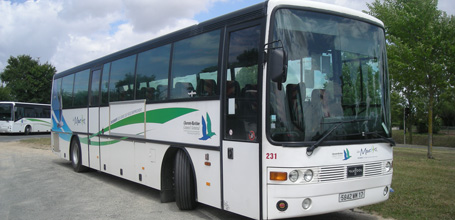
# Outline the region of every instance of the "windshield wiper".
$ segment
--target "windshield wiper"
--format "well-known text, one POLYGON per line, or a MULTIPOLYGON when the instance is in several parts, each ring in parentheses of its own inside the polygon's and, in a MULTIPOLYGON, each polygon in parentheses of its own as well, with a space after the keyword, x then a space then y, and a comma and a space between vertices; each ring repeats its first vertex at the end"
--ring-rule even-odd
POLYGON ((353 120, 345 121, 334 122, 330 124, 336 124, 330 128, 323 137, 322 137, 311 146, 312 147, 307 148, 306 154, 309 156, 311 156, 312 155, 314 150, 324 141, 327 137, 341 125, 343 124, 347 124, 351 123, 368 121, 368 119, 357 119, 353 120))
POLYGON ((392 140, 386 137, 381 135, 376 131, 374 132, 368 132, 363 134, 369 135, 370 134, 375 135, 375 136, 384 140, 390 144, 390 146, 396 146, 396 145, 395 141, 392 140))

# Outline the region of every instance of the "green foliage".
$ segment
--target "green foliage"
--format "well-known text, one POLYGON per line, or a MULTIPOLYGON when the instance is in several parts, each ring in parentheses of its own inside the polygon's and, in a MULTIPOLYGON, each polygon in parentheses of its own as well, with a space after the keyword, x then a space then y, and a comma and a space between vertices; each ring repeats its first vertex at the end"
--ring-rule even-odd
POLYGON ((431 144, 433 125, 433 121, 438 115, 439 111, 433 111, 440 101, 438 97, 445 92, 449 91, 454 85, 455 41, 453 37, 455 33, 455 28, 453 16, 449 17, 444 13, 437 9, 437 0, 376 0, 371 4, 367 4, 370 11, 368 13, 381 19, 385 24, 390 72, 392 83, 392 89, 403 95, 406 100, 406 105, 412 109, 417 109, 413 113, 421 112, 425 114, 428 122, 429 136, 429 152, 428 156, 431 157, 431 144), (416 102, 424 102, 423 109, 421 109, 416 106, 416 102))
POLYGON ((32 57, 28 55, 20 55, 16 57, 11 56, 8 60, 8 64, 0 75, 0 79, 6 84, 6 88, 11 92, 12 101, 14 101, 44 103, 50 103, 51 90, 52 86, 52 78, 56 71, 55 67, 48 63, 40 64, 38 60, 32 59, 32 57))
POLYGON ((9 101, 13 100, 13 96, 12 98, 10 89, 2 86, 0 86, 0 101, 9 101))
POLYGON ((397 127, 398 125, 401 129, 403 126, 403 115, 404 107, 403 103, 405 103, 404 98, 397 93, 396 91, 392 91, 391 94, 390 98, 391 100, 391 111, 392 119, 391 117, 392 123, 392 127, 397 127))

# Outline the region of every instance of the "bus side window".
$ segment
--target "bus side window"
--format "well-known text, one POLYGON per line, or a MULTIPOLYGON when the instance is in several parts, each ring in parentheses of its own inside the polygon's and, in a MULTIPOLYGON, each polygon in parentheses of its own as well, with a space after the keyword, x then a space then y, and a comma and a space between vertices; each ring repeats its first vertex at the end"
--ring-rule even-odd
POLYGON ((70 108, 73 106, 73 92, 74 78, 75 74, 73 74, 63 77, 62 82, 62 93, 61 91, 62 99, 62 105, 63 109, 70 108))
POLYGON ((112 62, 110 77, 109 88, 109 102, 120 101, 132 100, 134 97, 134 91, 135 71, 136 55, 132 55, 112 62))
POLYGON ((167 87, 162 87, 168 84, 168 77, 171 45, 169 44, 143 52, 138 55, 137 67, 136 76, 136 99, 146 99, 147 102, 154 101, 163 100, 167 99, 167 87))
POLYGON ((220 40, 220 30, 217 30, 191 37, 174 43, 171 73, 171 99, 193 98, 200 97, 215 96, 219 93, 216 86, 218 78, 218 60, 220 40))
POLYGON ((90 73, 89 69, 76 73, 74 87, 73 96, 73 107, 87 107, 88 105, 88 89, 90 73))
POLYGON ((109 80, 111 63, 108 63, 104 64, 102 72, 101 89, 101 106, 105 106, 108 105, 109 99, 109 80))

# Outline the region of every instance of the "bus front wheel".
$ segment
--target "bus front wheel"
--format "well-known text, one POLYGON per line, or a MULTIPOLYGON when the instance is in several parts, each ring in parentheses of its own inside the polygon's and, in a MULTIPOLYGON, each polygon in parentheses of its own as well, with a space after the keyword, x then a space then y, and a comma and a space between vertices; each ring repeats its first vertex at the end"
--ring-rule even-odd
POLYGON ((81 156, 82 158, 81 152, 81 148, 79 142, 80 141, 76 138, 74 138, 71 143, 70 153, 70 157, 72 165, 73 168, 75 172, 83 172, 87 170, 87 168, 82 165, 82 163, 81 156))
POLYGON ((29 125, 28 124, 25 128, 24 133, 25 135, 29 135, 31 132, 31 126, 29 125))
POLYGON ((191 210, 196 208, 197 204, 196 200, 195 179, 194 174, 190 160, 184 151, 180 150, 176 153, 174 179, 175 183, 175 197, 176 203, 180 210, 191 210))

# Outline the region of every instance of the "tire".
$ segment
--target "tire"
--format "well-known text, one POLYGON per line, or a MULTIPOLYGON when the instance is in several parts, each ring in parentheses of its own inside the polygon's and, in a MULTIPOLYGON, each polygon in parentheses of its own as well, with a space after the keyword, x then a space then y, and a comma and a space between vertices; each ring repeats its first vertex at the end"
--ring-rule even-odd
POLYGON ((175 183, 175 197, 176 203, 180 210, 192 210, 196 208, 197 204, 196 200, 196 196, 195 179, 193 169, 190 161, 184 151, 180 150, 176 152, 175 165, 174 179, 175 183))
POLYGON ((79 142, 80 141, 76 138, 72 140, 70 150, 70 158, 72 165, 74 171, 80 173, 78 172, 83 172, 87 170, 87 167, 83 166, 82 163, 81 154, 81 150, 79 142))
POLYGON ((24 133, 25 135, 29 135, 31 132, 31 126, 29 125, 28 124, 25 128, 24 133))

